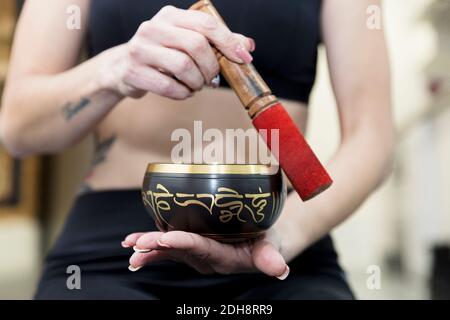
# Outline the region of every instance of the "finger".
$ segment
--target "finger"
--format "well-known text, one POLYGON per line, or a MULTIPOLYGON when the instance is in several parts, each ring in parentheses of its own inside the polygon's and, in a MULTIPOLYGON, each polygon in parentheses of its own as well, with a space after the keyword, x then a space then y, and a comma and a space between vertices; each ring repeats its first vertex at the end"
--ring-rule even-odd
POLYGON ((187 29, 174 27, 172 28, 163 28, 158 36, 158 40, 161 45, 171 48, 181 50, 190 56, 199 68, 205 80, 205 83, 210 84, 213 79, 220 71, 219 65, 215 54, 208 40, 202 34, 187 29))
POLYGON ((172 7, 172 8, 169 7, 164 14, 164 18, 171 22, 178 27, 189 29, 201 33, 206 37, 223 53, 232 60, 239 63, 249 63, 252 61, 252 57, 249 52, 250 48, 247 41, 242 42, 240 38, 236 37, 223 23, 216 18, 204 12, 192 10, 184 10, 172 7))
POLYGON ((226 255, 229 250, 225 245, 211 239, 192 233, 181 231, 172 231, 162 234, 161 236, 157 241, 160 249, 168 249, 181 250, 187 252, 191 255, 201 260, 207 260, 214 263, 215 262, 224 260, 224 256, 229 259, 226 255))
POLYGON ((289 272, 289 268, 281 254, 273 244, 266 240, 262 240, 255 243, 252 252, 252 258, 254 266, 262 272, 270 276, 277 277, 278 279, 283 280, 288 276, 289 272))
POLYGON ((173 75, 187 86, 193 90, 200 90, 203 86, 205 82, 205 79, 196 64, 190 56, 181 51, 152 44, 144 43, 142 41, 134 40, 130 45, 129 51, 132 58, 142 64, 145 64, 160 69, 173 75))
POLYGON ((165 253, 166 252, 160 251, 155 250, 148 253, 140 253, 136 252, 130 257, 129 262, 129 270, 134 272, 138 270, 144 266, 155 262, 167 260, 170 260, 170 256, 165 253))
POLYGON ((235 33, 232 34, 239 39, 241 43, 245 43, 245 47, 248 48, 248 49, 250 53, 255 51, 256 49, 256 44, 254 40, 254 39, 247 37, 241 34, 235 33))
POLYGON ((157 241, 159 251, 163 250, 179 261, 183 261, 201 273, 208 274, 212 272, 216 272, 222 274, 231 274, 237 272, 248 272, 254 270, 250 249, 245 250, 246 246, 238 249, 239 245, 232 245, 220 243, 212 239, 201 236, 197 234, 180 231, 172 231, 162 234, 157 241))
POLYGON ((199 68, 205 79, 205 83, 209 84, 219 71, 219 67, 217 59, 213 50, 206 37, 199 33, 187 29, 158 24, 151 24, 150 26, 144 27, 152 29, 152 33, 148 30, 140 32, 140 37, 133 43, 137 42, 142 43, 139 39, 148 37, 153 42, 155 42, 169 48, 180 50, 188 54, 192 58, 199 68))
POLYGON ((157 94, 163 96, 177 100, 182 100, 192 96, 192 92, 184 85, 172 78, 150 67, 142 65, 135 65, 133 66, 129 66, 124 78, 124 82, 126 85, 157 94))
MULTIPOLYGON (((184 250, 169 249, 165 251, 157 250, 151 250, 147 252, 141 251, 135 251, 130 258, 129 263, 129 270, 134 272, 139 270, 144 266, 151 263, 161 261, 167 260, 171 260, 177 262, 181 261, 186 264, 190 266, 196 270, 200 273, 205 274, 210 274, 214 273, 214 269, 211 268, 210 265, 191 256, 184 250)), ((140 243, 141 246, 145 245, 155 247, 159 247, 153 239, 154 233, 147 233, 145 238, 140 243)))
POLYGON ((159 238, 163 235, 163 232, 155 231, 153 232, 149 232, 142 235, 138 238, 135 244, 135 245, 137 249, 146 250, 154 250, 159 248, 159 244, 157 242, 159 238))
POLYGON ((121 242, 122 247, 127 248, 135 246, 137 239, 146 233, 142 232, 138 232, 136 233, 130 234, 121 242))

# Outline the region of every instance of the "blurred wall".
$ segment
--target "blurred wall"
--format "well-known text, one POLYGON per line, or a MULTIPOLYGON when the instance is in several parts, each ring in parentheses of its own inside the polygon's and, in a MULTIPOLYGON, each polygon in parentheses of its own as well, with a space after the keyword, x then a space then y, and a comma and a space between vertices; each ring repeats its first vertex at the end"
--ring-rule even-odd
POLYGON ((51 169, 48 173, 49 184, 47 192, 51 195, 50 200, 44 208, 48 221, 49 234, 47 248, 51 245, 56 238, 63 224, 74 197, 79 189, 81 182, 89 167, 93 147, 92 136, 87 136, 81 143, 61 154, 53 157, 49 161, 48 167, 51 169))
MULTIPOLYGON (((56 237, 60 230, 71 204, 73 198, 83 176, 87 169, 90 159, 90 154, 92 149, 91 138, 87 137, 83 142, 61 154, 46 160, 48 169, 43 174, 42 178, 46 179, 45 188, 39 191, 42 197, 51 200, 42 204, 43 212, 24 212, 20 212, 20 216, 10 214, 6 216, 0 214, 0 252, 2 256, 0 266, 0 299, 27 299, 32 297, 36 281, 39 276, 44 255, 43 254, 49 247, 56 237), (43 226, 38 221, 38 214, 42 215, 47 225, 43 226), (41 230, 47 230, 48 234, 44 236, 41 230)), ((33 169, 32 163, 26 162, 24 177, 30 177, 33 169)), ((25 183, 35 184, 39 181, 26 181, 25 183)), ((33 197, 25 194, 24 197, 33 197)))
MULTIPOLYGON (((445 224, 450 217, 448 209, 436 205, 438 194, 433 194, 429 185, 439 183, 437 179, 450 172, 442 163, 448 156, 449 136, 448 127, 448 116, 427 122, 423 116, 433 103, 427 89, 428 85, 424 70, 436 54, 436 40, 434 31, 429 24, 421 18, 422 12, 432 1, 428 0, 414 0, 412 1, 384 1, 384 18, 389 50, 391 59, 394 113, 398 132, 398 147, 394 172, 386 184, 370 197, 362 207, 346 222, 335 230, 334 234, 344 267, 349 271, 350 278, 360 298, 428 298, 427 285, 430 259, 429 252, 431 246, 437 239, 435 228, 439 228, 439 237, 448 239, 450 235, 449 224, 445 224), (436 121, 441 123, 440 163, 428 162, 428 166, 419 164, 426 159, 426 155, 434 151, 429 142, 437 137, 419 131, 428 130, 434 131, 436 121), (382 290, 369 290, 365 284, 368 277, 367 268, 372 265, 380 266, 384 278, 382 290), (426 178, 431 168, 440 177, 426 178), (423 194, 428 192, 429 197, 425 200, 423 194)), ((311 110, 311 125, 309 131, 310 140, 323 159, 327 159, 334 151, 338 142, 338 126, 335 105, 329 82, 328 71, 325 59, 325 52, 321 52, 318 80, 314 92, 311 110)), ((431 188, 448 194, 450 191, 448 181, 445 186, 431 188)))

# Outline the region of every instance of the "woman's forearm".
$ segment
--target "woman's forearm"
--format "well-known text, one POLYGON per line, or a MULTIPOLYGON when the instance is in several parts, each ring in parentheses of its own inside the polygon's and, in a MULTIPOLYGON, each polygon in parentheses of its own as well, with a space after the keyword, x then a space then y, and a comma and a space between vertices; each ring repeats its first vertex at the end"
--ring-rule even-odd
POLYGON ((12 75, 8 82, 5 92, 1 117, 1 127, 4 143, 15 156, 24 156, 34 153, 45 153, 59 151, 81 139, 120 101, 121 97, 117 92, 107 89, 105 77, 108 70, 104 70, 124 51, 120 47, 116 47, 63 73, 55 74, 34 74, 22 75, 16 78, 12 75))
POLYGON ((391 159, 393 144, 393 134, 389 132, 381 133, 375 128, 363 128, 342 142, 338 150, 327 166, 330 174, 334 180, 333 185, 319 196, 307 202, 302 202, 298 195, 294 193, 287 197, 284 214, 276 224, 284 235, 282 250, 286 259, 290 260, 307 247, 328 233, 335 227, 351 215, 379 185, 389 173, 391 165, 391 159))
POLYGON ((42 43, 34 44, 40 46, 40 50, 31 51, 33 42, 29 37, 29 31, 41 24, 52 30, 57 28, 53 20, 36 22, 32 11, 37 9, 30 2, 18 28, 15 41, 3 104, 0 127, 4 143, 16 156, 23 156, 28 154, 58 151, 72 144, 81 138, 101 120, 122 97, 140 98, 148 92, 177 100, 187 99, 206 85, 213 85, 213 80, 219 71, 219 64, 212 48, 211 43, 230 59, 238 63, 251 63, 252 57, 249 52, 255 48, 253 40, 242 35, 231 32, 226 26, 210 15, 199 11, 178 9, 172 6, 164 6, 152 19, 143 22, 129 42, 105 51, 98 56, 68 71, 58 73, 54 70, 67 70, 68 66, 73 65, 74 49, 78 47, 82 39, 80 35, 71 38, 64 32, 59 34, 62 43, 59 52, 65 53, 61 56, 55 55, 58 61, 46 61, 46 67, 42 67, 42 59, 46 58, 42 43))

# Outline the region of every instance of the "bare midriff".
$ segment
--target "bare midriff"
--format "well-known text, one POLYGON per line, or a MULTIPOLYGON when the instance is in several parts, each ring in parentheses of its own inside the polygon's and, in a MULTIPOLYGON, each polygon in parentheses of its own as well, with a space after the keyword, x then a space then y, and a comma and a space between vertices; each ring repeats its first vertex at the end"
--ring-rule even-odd
MULTIPOLYGON (((173 148, 178 142, 171 141, 172 134, 176 129, 183 128, 191 132, 191 137, 194 138, 194 121, 202 121, 202 131, 212 128, 218 129, 225 134, 225 129, 248 129, 253 128, 251 121, 235 94, 230 89, 211 89, 207 88, 198 93, 193 97, 184 101, 175 101, 155 95, 149 94, 138 100, 126 99, 119 103, 96 128, 96 151, 90 171, 84 182, 91 190, 123 189, 140 188, 148 162, 172 162, 171 153, 173 148)), ((304 131, 306 127, 307 109, 304 103, 279 99, 300 129, 304 131)), ((247 150, 236 150, 236 159, 247 164, 248 160, 247 150)), ((192 143, 191 154, 197 151, 192 143)))

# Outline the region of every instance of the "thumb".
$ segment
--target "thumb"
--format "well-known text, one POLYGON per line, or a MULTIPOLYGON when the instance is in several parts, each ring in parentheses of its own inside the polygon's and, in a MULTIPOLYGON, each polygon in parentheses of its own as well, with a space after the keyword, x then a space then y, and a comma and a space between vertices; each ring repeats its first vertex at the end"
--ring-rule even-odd
POLYGON ((286 279, 289 274, 289 268, 285 261, 283 257, 275 246, 270 242, 266 240, 263 240, 256 243, 253 248, 252 253, 252 258, 254 266, 259 270, 267 275, 275 277, 281 280, 286 279))

